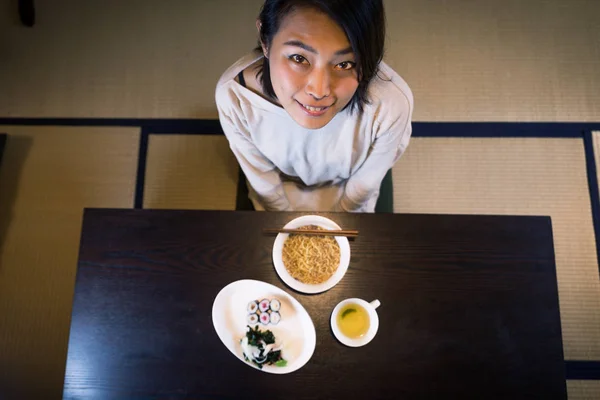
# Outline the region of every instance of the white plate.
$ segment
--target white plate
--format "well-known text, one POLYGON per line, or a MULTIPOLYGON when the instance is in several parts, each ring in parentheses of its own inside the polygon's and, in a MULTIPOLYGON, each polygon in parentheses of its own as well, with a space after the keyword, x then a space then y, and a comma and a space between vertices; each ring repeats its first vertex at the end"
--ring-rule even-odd
MULTIPOLYGON (((282 256, 283 245, 289 234, 280 233, 277 236, 274 243, 272 255, 275 269, 282 280, 290 287, 300 292, 312 294, 324 292, 339 283, 347 271, 350 259, 350 247, 347 237, 335 237, 340 249, 340 264, 334 274, 326 281, 320 284, 305 284, 293 278, 288 272, 283 263, 282 256)), ((341 230, 340 226, 331 220, 322 216, 308 215, 294 219, 284 226, 284 229, 294 229, 308 225, 316 225, 329 230, 341 230)))
POLYGON ((222 289, 216 297, 213 304, 212 315, 213 324, 218 336, 226 347, 239 359, 247 365, 257 369, 260 369, 252 363, 245 361, 239 340, 244 337, 247 330, 246 318, 248 314, 247 309, 248 303, 254 300, 270 299, 277 298, 281 303, 281 321, 276 325, 263 325, 259 323, 259 329, 273 331, 277 344, 283 343, 282 356, 288 362, 284 368, 271 365, 264 366, 262 371, 277 374, 284 374, 292 372, 304 366, 313 355, 316 344, 316 334, 314 325, 308 313, 298 301, 282 290, 265 282, 253 280, 239 280, 228 285, 222 289))

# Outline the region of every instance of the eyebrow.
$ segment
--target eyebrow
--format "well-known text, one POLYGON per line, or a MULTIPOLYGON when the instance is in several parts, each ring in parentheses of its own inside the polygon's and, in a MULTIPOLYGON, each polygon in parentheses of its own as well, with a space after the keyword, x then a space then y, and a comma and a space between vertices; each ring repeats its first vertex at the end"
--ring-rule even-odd
MULTIPOLYGON (((318 54, 318 52, 312 47, 298 40, 291 40, 284 43, 284 45, 290 46, 299 47, 309 52, 316 54, 318 54)), ((340 50, 336 52, 335 53, 336 56, 348 54, 352 53, 353 51, 352 47, 347 47, 347 48, 340 50)))

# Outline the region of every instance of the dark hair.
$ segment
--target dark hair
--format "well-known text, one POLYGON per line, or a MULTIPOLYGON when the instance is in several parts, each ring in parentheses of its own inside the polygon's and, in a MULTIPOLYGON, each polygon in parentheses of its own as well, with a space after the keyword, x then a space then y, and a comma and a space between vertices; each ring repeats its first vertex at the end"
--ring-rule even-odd
MULTIPOLYGON (((368 85, 377 74, 379 65, 383 57, 385 36, 385 14, 382 0, 266 0, 260 12, 259 20, 261 24, 259 45, 256 50, 262 52, 261 42, 270 48, 274 37, 280 27, 283 18, 293 11, 302 8, 314 8, 326 14, 343 29, 350 43, 356 58, 356 65, 359 85, 353 97, 346 107, 350 107, 351 112, 356 109, 362 112, 364 105, 369 103, 367 96, 368 85)), ((264 93, 272 98, 276 99, 270 76, 269 62, 266 56, 257 73, 257 79, 261 82, 264 93)))

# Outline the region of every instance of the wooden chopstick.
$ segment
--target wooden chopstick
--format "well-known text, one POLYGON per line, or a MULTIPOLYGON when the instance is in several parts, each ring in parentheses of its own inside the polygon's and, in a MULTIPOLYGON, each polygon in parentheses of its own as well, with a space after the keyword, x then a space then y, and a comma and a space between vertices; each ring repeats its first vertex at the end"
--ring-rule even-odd
POLYGON ((264 229, 263 232, 267 234, 287 233, 292 234, 299 234, 321 236, 334 236, 357 237, 358 235, 358 230, 320 230, 312 229, 314 230, 294 229, 264 229))

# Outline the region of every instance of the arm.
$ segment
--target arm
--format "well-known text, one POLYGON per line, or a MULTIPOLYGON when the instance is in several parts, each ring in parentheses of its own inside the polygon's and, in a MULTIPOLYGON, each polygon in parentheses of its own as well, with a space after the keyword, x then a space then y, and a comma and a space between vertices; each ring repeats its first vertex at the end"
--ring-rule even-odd
POLYGON ((403 154, 408 145, 412 131, 411 122, 412 104, 410 104, 405 114, 400 116, 390 124, 382 124, 376 127, 375 137, 365 161, 353 175, 347 180, 344 192, 339 205, 342 210, 350 212, 373 212, 369 207, 368 202, 372 197, 378 194, 382 180, 387 172, 403 154))
POLYGON ((220 120, 223 130, 230 144, 230 147, 242 169, 249 183, 259 196, 260 202, 267 211, 291 211, 291 206, 284 192, 281 179, 275 165, 262 154, 251 141, 250 135, 243 131, 246 129, 240 124, 234 124, 229 116, 219 112, 220 120))

